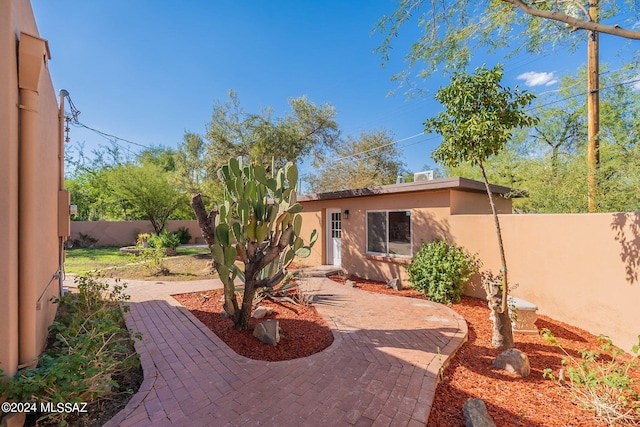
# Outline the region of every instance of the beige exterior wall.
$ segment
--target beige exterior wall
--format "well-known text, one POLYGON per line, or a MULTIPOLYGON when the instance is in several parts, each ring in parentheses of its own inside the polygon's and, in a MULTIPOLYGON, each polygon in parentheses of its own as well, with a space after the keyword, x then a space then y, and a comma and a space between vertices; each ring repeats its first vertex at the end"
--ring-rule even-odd
MULTIPOLYGON (((640 317, 638 310, 640 299, 640 213, 620 214, 505 215, 500 217, 510 282, 517 285, 512 294, 537 304, 540 313, 583 328, 592 333, 609 335, 617 345, 628 352, 640 333, 640 317)), ((499 256, 493 221, 490 216, 452 216, 450 220, 454 240, 473 252, 478 252, 486 268, 498 272, 500 268, 499 256)), ((468 290, 471 295, 482 296, 482 292, 476 285, 468 290)))
POLYGON ((59 135, 57 98, 46 66, 47 56, 46 42, 40 40, 29 0, 5 0, 0 3, 0 179, 4 187, 0 194, 0 234, 4 243, 0 246, 0 367, 6 374, 14 375, 19 365, 32 364, 46 343, 47 329, 55 314, 56 306, 48 300, 58 293, 57 273, 59 266, 58 207, 58 184, 61 171, 58 157, 59 135), (26 61, 19 63, 18 53, 29 38, 36 45, 34 63, 41 66, 39 73, 27 69, 26 61), (24 71, 33 77, 33 89, 19 89, 19 74, 25 84, 24 71), (27 128, 23 125, 30 121, 32 125, 27 128))
POLYGON ((429 241, 439 238, 447 239, 450 233, 448 224, 450 195, 449 189, 419 193, 391 194, 317 201, 304 201, 302 236, 306 239, 314 228, 319 231, 319 238, 314 247, 310 258, 300 261, 303 264, 315 265, 327 263, 327 210, 338 209, 342 212, 349 210, 348 220, 342 214, 342 268, 349 274, 376 280, 387 280, 394 277, 407 278, 404 263, 405 259, 383 259, 366 256, 366 213, 370 211, 391 210, 412 210, 412 238, 413 254, 418 250, 422 241, 429 241))
MULTIPOLYGON (((98 239, 97 246, 125 246, 135 244, 138 233, 154 233, 153 229, 149 221, 71 221, 71 239, 79 239, 80 233, 87 234, 92 237, 98 239)), ((167 230, 174 232, 179 228, 184 227, 188 228, 192 237, 190 243, 204 243, 200 229, 196 220, 184 220, 182 221, 169 221, 167 225, 167 230)))
MULTIPOLYGON (((452 190, 450 198, 450 212, 452 215, 465 214, 491 214, 492 212, 488 197, 487 197, 486 193, 474 193, 452 190)), ((512 204, 511 200, 498 195, 494 195, 494 202, 497 212, 501 214, 508 214, 512 213, 512 204)))

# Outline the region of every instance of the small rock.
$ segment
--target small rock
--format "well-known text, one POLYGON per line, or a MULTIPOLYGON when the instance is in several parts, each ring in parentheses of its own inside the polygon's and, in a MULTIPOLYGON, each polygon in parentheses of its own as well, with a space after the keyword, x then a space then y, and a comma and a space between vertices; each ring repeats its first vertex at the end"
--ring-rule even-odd
POLYGON ((492 362, 493 366, 497 368, 506 370, 509 372, 514 373, 522 377, 527 377, 530 373, 530 364, 527 355, 519 350, 515 349, 510 349, 498 355, 492 362))
POLYGON ((257 319, 261 319, 270 314, 273 312, 273 308, 269 307, 259 306, 254 310, 254 312, 252 315, 252 317, 257 319))
POLYGON ((356 287, 357 285, 355 281, 350 280, 346 280, 345 283, 346 286, 351 287, 356 287))
POLYGON ((488 413, 485 403, 480 399, 468 398, 463 407, 463 413, 465 421, 465 427, 497 427, 488 413))
POLYGON ((223 310, 220 314, 220 317, 224 318, 228 318, 230 317, 228 313, 227 312, 223 310))
POLYGON ((394 278, 387 283, 387 287, 396 291, 402 290, 402 286, 399 278, 394 278))
POLYGON ((282 331, 277 320, 273 319, 270 319, 256 325, 253 332, 253 336, 257 338, 262 342, 266 344, 276 346, 280 340, 282 331))

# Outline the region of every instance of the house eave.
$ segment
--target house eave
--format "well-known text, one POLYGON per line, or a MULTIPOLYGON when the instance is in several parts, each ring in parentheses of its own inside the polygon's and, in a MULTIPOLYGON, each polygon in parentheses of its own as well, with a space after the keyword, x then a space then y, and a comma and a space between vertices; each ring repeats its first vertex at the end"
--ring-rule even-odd
MULTIPOLYGON (((379 186, 331 192, 302 195, 298 196, 298 201, 304 202, 309 201, 331 200, 347 198, 353 198, 389 194, 399 194, 443 190, 453 190, 478 193, 486 193, 485 183, 461 177, 451 177, 432 180, 379 186)), ((490 187, 493 194, 499 195, 505 197, 508 195, 514 194, 514 190, 508 187, 490 184, 490 187)))

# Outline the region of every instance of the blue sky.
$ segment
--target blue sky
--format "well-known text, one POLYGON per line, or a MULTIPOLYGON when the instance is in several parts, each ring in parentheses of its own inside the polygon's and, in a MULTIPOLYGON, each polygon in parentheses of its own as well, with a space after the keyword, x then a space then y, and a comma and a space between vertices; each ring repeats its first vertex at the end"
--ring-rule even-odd
MULTIPOLYGON (((186 130, 204 134, 216 101, 225 102, 230 88, 236 91, 246 112, 256 112, 270 105, 276 117, 289 113, 287 99, 304 95, 317 104, 329 102, 338 110, 337 120, 344 135, 359 135, 362 131, 386 129, 394 135, 403 153, 407 170, 415 172, 435 163, 428 157, 439 141, 436 135, 422 135, 424 120, 439 111, 439 105, 433 98, 434 91, 448 83, 448 79, 435 76, 421 84, 431 92, 423 98, 406 98, 400 90, 395 96, 387 95, 398 86, 389 78, 404 67, 403 57, 416 31, 408 26, 394 47, 391 63, 383 69, 379 55, 372 53, 382 38, 370 31, 380 17, 393 11, 397 3, 390 0, 267 1, 209 0, 162 2, 147 0, 31 0, 41 37, 49 41, 52 57, 49 66, 56 89, 67 89, 75 105, 81 111, 80 122, 101 131, 146 146, 176 147, 186 130)), ((513 86, 517 84, 536 93, 557 89, 557 77, 576 71, 586 60, 586 46, 571 56, 559 54, 536 57, 524 55, 508 60, 477 54, 473 63, 493 66, 499 61, 505 65, 504 84, 513 86)), ((616 61, 613 56, 621 49, 628 54, 634 46, 624 40, 602 35, 601 62, 616 61)), ((72 127, 71 143, 84 142, 87 154, 99 145, 110 145, 107 139, 85 129, 72 127)), ((138 153, 142 148, 123 141, 117 143, 138 153)), ((310 171, 308 164, 302 164, 302 174, 310 171)))

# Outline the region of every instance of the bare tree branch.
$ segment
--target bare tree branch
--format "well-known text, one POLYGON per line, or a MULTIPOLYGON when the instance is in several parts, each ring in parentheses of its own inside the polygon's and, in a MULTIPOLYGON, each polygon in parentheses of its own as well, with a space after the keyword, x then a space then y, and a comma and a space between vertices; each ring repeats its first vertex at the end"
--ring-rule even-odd
POLYGON ((532 7, 520 0, 501 0, 509 3, 522 10, 526 13, 530 15, 565 23, 571 26, 575 29, 580 29, 613 35, 634 40, 640 40, 640 32, 626 29, 616 25, 615 26, 605 25, 589 21, 584 21, 562 13, 537 9, 532 7))

